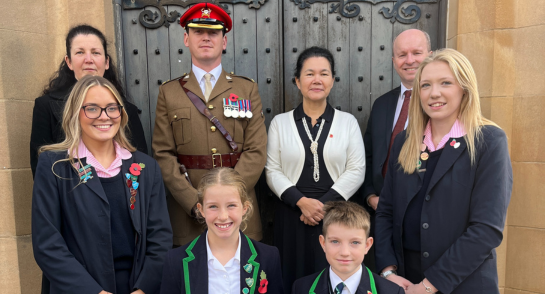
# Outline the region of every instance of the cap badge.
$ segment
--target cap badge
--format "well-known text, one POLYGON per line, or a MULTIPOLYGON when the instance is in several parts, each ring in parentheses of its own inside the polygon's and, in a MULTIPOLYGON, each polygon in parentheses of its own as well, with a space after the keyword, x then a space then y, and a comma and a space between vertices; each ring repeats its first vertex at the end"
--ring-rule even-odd
POLYGON ((210 18, 210 15, 212 11, 210 8, 203 8, 201 9, 202 13, 201 18, 210 18))

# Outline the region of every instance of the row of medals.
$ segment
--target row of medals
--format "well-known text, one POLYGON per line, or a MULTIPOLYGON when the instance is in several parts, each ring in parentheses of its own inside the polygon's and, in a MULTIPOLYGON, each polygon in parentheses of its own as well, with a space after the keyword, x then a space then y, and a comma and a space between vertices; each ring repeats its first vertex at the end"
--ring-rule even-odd
POLYGON ((224 106, 224 116, 228 118, 231 117, 236 118, 240 117, 241 118, 252 118, 253 114, 249 109, 245 111, 241 109, 239 112, 239 106, 225 105, 224 106))

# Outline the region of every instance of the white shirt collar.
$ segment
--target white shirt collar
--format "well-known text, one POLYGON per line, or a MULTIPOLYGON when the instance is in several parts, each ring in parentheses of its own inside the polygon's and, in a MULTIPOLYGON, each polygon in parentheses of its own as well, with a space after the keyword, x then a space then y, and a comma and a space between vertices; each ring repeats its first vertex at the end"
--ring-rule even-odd
POLYGON ((225 266, 221 265, 221 264, 216 258, 211 251, 208 240, 208 232, 207 230, 206 237, 206 243, 208 262, 212 261, 212 265, 213 265, 215 269, 222 269, 225 267, 230 267, 234 264, 232 263, 236 260, 240 265, 240 257, 241 241, 241 237, 239 232, 239 238, 238 247, 234 257, 225 264, 225 266), (217 268, 217 266, 221 266, 221 268, 217 268))
MULTIPOLYGON (((195 75, 196 78, 199 83, 201 82, 204 76, 207 72, 202 69, 198 67, 193 64, 192 66, 192 70, 195 75)), ((212 79, 218 80, 218 79, 222 72, 222 67, 221 62, 216 68, 212 69, 209 73, 210 73, 213 75, 212 79)))
MULTIPOLYGON (((330 279, 333 290, 339 283, 344 282, 345 286, 345 288, 349 291, 346 293, 355 294, 359 286, 361 280, 362 272, 362 268, 361 264, 358 270, 358 271, 354 273, 354 274, 344 281, 336 274, 334 272, 331 267, 330 265, 329 269, 330 279)), ((344 292, 346 290, 343 290, 343 294, 344 292)))
POLYGON ((399 98, 399 99, 403 100, 401 99, 404 99, 404 95, 405 91, 409 90, 413 90, 411 89, 413 88, 409 89, 407 87, 406 88, 402 82, 401 85, 401 92, 399 98))

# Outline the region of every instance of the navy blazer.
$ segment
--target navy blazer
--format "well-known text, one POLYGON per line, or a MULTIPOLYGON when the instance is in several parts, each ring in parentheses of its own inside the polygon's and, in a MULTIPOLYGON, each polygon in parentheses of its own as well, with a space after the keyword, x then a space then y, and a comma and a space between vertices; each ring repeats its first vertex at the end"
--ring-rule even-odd
MULTIPOLYGON (((65 152, 45 152, 40 155, 34 182, 32 206, 32 242, 36 261, 50 282, 50 289, 41 289, 46 293, 61 293, 96 294, 103 290, 114 293, 116 289, 110 230, 110 212, 107 197, 94 168, 92 168, 93 179, 78 185, 79 179, 69 162, 56 162, 67 157, 65 152), (53 174, 52 167, 55 162, 53 169, 58 176, 53 174)), ((121 173, 127 173, 132 163, 144 163, 145 167, 138 178, 139 185, 134 210, 130 210, 130 189, 125 185, 125 196, 136 236, 135 254, 129 287, 141 289, 147 294, 158 293, 160 285, 162 268, 166 251, 172 247, 172 232, 166 204, 166 196, 160 169, 156 161, 147 155, 138 151, 133 153, 131 158, 122 162, 121 173)))
MULTIPOLYGON (((161 287, 161 294, 178 294, 182 293, 191 294, 208 294, 208 259, 206 245, 206 230, 192 242, 180 247, 168 251, 164 265, 162 282, 161 287), (185 279, 188 279, 189 285, 189 291, 186 291, 186 284, 185 279), (183 269, 187 265, 187 272, 183 269)), ((241 294, 243 288, 247 287, 246 278, 254 278, 254 285, 250 290, 249 294, 259 294, 258 289, 260 285, 260 275, 263 270, 267 277, 268 284, 266 293, 271 294, 284 294, 279 252, 277 248, 250 239, 241 232, 240 269, 240 280, 241 294), (243 267, 247 264, 252 264, 252 270, 251 274, 246 272, 243 267), (255 256, 252 254, 248 240, 250 240, 256 252, 255 256)))
MULTIPOLYGON (((506 136, 502 130, 494 126, 483 126, 481 139, 476 144, 476 152, 475 165, 471 164, 466 142, 463 138, 455 138, 460 144, 458 148, 450 146, 450 138, 445 146, 428 186, 421 214, 421 239, 422 249, 421 264, 425 277, 438 289, 443 293, 499 293, 495 249, 502 241, 507 208, 510 200, 512 188, 512 172, 506 136)), ((424 172, 405 174, 397 160, 390 160, 389 165, 376 216, 376 253, 377 269, 381 270, 390 265, 397 265, 399 275, 404 275, 404 266, 402 236, 404 215, 412 198, 418 194, 424 177, 424 172)), ((390 159, 397 159, 405 139, 405 131, 396 137, 390 159)))
MULTIPOLYGON (((329 282, 330 277, 329 272, 329 267, 322 271, 299 279, 295 281, 292 287, 292 294, 327 294, 332 293, 329 288, 330 283, 329 282), (319 274, 321 275, 313 293, 309 292, 312 286, 319 274)), ((385 279, 372 272, 375 283, 377 294, 405 294, 404 290, 396 284, 385 279)), ((355 294, 368 294, 368 291, 371 291, 371 288, 369 276, 367 269, 364 267, 362 270, 361 281, 355 294)))
MULTIPOLYGON (((400 93, 402 87, 398 87, 376 99, 373 105, 368 122, 367 128, 364 137, 364 142, 366 154, 366 167, 365 180, 362 189, 362 197, 365 199, 368 195, 373 194, 380 195, 384 182, 382 175, 382 169, 388 153, 393 126, 393 122, 400 93)), ((374 210, 369 210, 374 213, 374 210)))

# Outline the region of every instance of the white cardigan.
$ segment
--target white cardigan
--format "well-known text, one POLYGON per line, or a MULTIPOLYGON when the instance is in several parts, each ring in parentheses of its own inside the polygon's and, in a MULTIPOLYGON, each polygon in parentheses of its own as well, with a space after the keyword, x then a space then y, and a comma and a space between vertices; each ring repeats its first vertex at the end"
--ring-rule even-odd
MULTIPOLYGON (((365 173, 365 153, 363 140, 357 120, 353 115, 335 109, 334 118, 329 132, 326 139, 323 151, 324 161, 328 172, 334 182, 332 188, 347 200, 358 190, 364 181, 365 173)), ((297 183, 303 169, 305 157, 305 150, 295 123, 292 111, 275 116, 269 128, 267 150, 266 176, 268 187, 280 198, 283 192, 297 183)))

